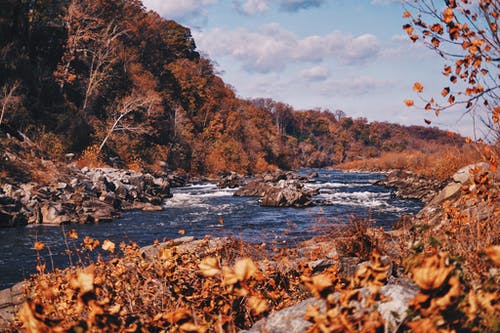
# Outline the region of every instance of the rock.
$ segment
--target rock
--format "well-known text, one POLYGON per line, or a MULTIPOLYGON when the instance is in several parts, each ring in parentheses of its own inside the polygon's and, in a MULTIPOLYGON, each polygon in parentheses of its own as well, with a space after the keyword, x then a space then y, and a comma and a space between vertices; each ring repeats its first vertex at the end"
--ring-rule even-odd
POLYGON ((217 187, 218 188, 222 189, 223 188, 236 188, 241 186, 245 183, 244 182, 241 176, 233 172, 231 174, 223 178, 218 182, 217 187))
POLYGON ((244 197, 260 197, 264 195, 273 185, 272 183, 260 180, 255 180, 249 182, 243 186, 238 189, 233 195, 235 196, 244 197))
POLYGON ((318 172, 313 172, 309 174, 306 176, 308 179, 314 178, 318 178, 319 176, 318 172))
MULTIPOLYGON (((253 333, 267 332, 272 333, 285 333, 306 332, 311 325, 304 317, 307 310, 310 306, 317 306, 323 314, 326 310, 325 302, 314 298, 310 298, 296 305, 272 313, 266 318, 259 320, 254 326, 246 330, 240 332, 253 333)), ((405 319, 409 301, 414 298, 418 290, 415 285, 407 286, 392 284, 384 285, 380 290, 381 294, 385 295, 389 300, 385 302, 378 302, 374 307, 379 311, 385 322, 385 331, 388 332, 394 331, 400 324, 405 319)), ((354 302, 358 304, 350 304, 361 312, 366 310, 364 304, 354 302)), ((363 294, 369 293, 368 289, 364 288, 359 291, 363 294)), ((338 293, 335 294, 337 298, 341 295, 338 293)))
POLYGON ((26 299, 24 292, 25 282, 20 282, 10 288, 6 289, 0 291, 0 330, 3 330, 13 320, 17 312, 26 299))
POLYGON ((482 169, 483 171, 487 171, 489 168, 489 164, 484 162, 482 162, 478 163, 472 164, 462 168, 455 173, 452 177, 452 178, 455 183, 466 184, 470 179, 472 175, 471 175, 470 171, 476 168, 482 169))
POLYGON ((65 215, 61 204, 46 204, 41 207, 42 221, 43 224, 55 224, 59 225, 59 224, 71 222, 71 218, 69 216, 65 215))
POLYGON ((230 242, 228 238, 212 238, 197 240, 191 236, 186 236, 178 238, 172 240, 154 245, 147 246, 140 249, 140 251, 143 257, 148 260, 156 260, 161 254, 161 250, 175 247, 176 253, 180 254, 185 253, 197 253, 201 257, 202 257, 220 247, 224 246, 230 242))
MULTIPOLYGON (((471 221, 481 221, 496 215, 494 211, 500 204, 500 200, 497 195, 494 204, 488 204, 484 201, 480 200, 472 200, 463 195, 462 188, 469 186, 471 177, 470 170, 477 168, 483 172, 487 172, 489 168, 488 163, 477 163, 465 167, 459 170, 452 176, 452 180, 416 215, 416 220, 424 221, 428 224, 438 227, 450 222, 450 217, 446 212, 446 207, 459 210, 463 216, 471 221)), ((492 193, 500 193, 500 187, 498 182, 494 182, 491 189, 492 193)), ((489 198, 495 198, 494 194, 489 198)))
POLYGON ((280 173, 272 176, 268 174, 264 175, 263 178, 251 181, 238 189, 233 195, 245 197, 260 197, 259 204, 266 207, 292 207, 301 208, 313 205, 312 196, 320 192, 317 190, 312 190, 304 188, 303 183, 304 179, 297 176, 292 173, 280 173))
POLYGON ((389 302, 383 302, 378 305, 378 310, 385 321, 385 332, 394 332, 404 320, 407 314, 408 306, 409 301, 413 299, 418 292, 418 288, 414 285, 411 287, 391 284, 381 287, 381 293, 390 298, 389 302))
POLYGON ((401 170, 395 170, 388 174, 385 179, 374 182, 374 185, 386 186, 394 189, 393 194, 398 197, 408 199, 417 199, 425 202, 429 202, 446 184, 446 182, 437 182, 434 180, 425 178, 424 176, 419 176, 407 171, 401 170))
POLYGON ((312 197, 308 191, 303 188, 302 184, 295 181, 290 181, 280 180, 276 186, 271 187, 265 191, 259 202, 260 205, 266 207, 294 207, 299 208, 311 206, 313 204, 312 197))
POLYGON ((248 330, 240 331, 247 333, 259 333, 263 332, 274 333, 299 333, 306 332, 311 323, 305 320, 304 317, 307 310, 310 306, 318 306, 321 311, 325 311, 325 302, 314 298, 310 298, 298 304, 270 314, 267 318, 262 319, 255 323, 253 327, 248 330))

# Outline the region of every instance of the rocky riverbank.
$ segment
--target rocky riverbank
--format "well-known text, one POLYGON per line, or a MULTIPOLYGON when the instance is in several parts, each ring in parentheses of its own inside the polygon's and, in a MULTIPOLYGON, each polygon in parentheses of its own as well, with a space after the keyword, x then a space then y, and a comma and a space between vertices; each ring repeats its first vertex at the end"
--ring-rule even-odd
POLYGON ((110 168, 84 168, 80 170, 73 166, 67 169, 72 170, 65 179, 46 185, 33 182, 13 184, 9 183, 0 184, 0 227, 9 227, 30 224, 44 224, 57 225, 69 223, 96 223, 107 222, 117 218, 122 210, 139 210, 150 211, 161 210, 163 201, 171 196, 170 190, 171 184, 184 185, 186 181, 174 176, 168 176, 156 177, 151 174, 110 168))
POLYGON ((403 170, 393 170, 388 173, 384 179, 375 182, 374 185, 379 185, 389 187, 394 189, 394 195, 400 198, 409 199, 415 199, 420 200, 426 203, 436 196, 436 195, 441 189, 445 187, 448 182, 447 180, 443 181, 439 181, 432 179, 403 170))

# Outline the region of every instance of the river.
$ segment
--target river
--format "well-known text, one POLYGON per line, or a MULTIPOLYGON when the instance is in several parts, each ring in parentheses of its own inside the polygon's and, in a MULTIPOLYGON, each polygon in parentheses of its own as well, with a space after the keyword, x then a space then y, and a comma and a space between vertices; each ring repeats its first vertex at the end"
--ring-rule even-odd
MULTIPOLYGON (((217 236, 234 236, 250 242, 274 244, 280 246, 287 246, 316 235, 330 225, 346 222, 353 216, 372 219, 376 225, 387 228, 403 214, 417 213, 424 205, 419 201, 398 199, 392 196, 390 190, 381 186, 371 185, 374 181, 381 179, 384 175, 369 173, 352 173, 329 169, 301 170, 302 175, 316 170, 320 175, 305 186, 312 188, 318 188, 321 193, 314 200, 324 204, 304 209, 288 208, 265 208, 258 205, 257 198, 242 198, 232 196, 234 189, 217 189, 215 184, 207 183, 172 189, 173 197, 165 202, 164 210, 160 212, 126 212, 118 220, 108 223, 96 225, 77 225, 54 227, 37 225, 12 229, 0 229, 0 289, 6 288, 34 273, 37 260, 37 254, 33 247, 35 241, 43 242, 47 247, 40 253, 48 268, 68 266, 70 260, 67 251, 79 246, 85 236, 102 240, 108 239, 117 243, 133 241, 141 246, 150 245, 156 240, 160 241, 180 237, 180 233, 200 238, 206 235, 217 236), (72 229, 76 230, 80 237, 76 240, 64 238, 64 232, 72 229)), ((70 259, 75 262, 79 258, 73 254, 70 259)))

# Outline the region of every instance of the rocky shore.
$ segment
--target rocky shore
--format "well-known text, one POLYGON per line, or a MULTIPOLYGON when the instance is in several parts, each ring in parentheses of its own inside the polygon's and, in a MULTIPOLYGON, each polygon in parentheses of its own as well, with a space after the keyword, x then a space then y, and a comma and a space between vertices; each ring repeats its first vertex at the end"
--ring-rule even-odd
POLYGON ((69 223, 96 223, 107 222, 117 218, 122 210, 139 210, 150 211, 161 210, 162 202, 167 198, 171 197, 170 189, 173 182, 177 186, 186 184, 180 177, 170 176, 155 177, 151 174, 110 168, 88 168, 78 169, 72 167, 71 177, 48 185, 39 184, 34 182, 16 184, 6 183, 0 185, 0 227, 7 227, 20 226, 28 224, 38 224, 57 225, 69 223))
POLYGON ((436 196, 436 195, 441 189, 445 187, 448 181, 435 181, 437 180, 427 178, 421 175, 416 175, 410 172, 402 170, 393 170, 387 174, 387 176, 383 179, 375 182, 374 185, 379 185, 389 187, 394 189, 394 196, 405 199, 415 199, 420 200, 426 203, 436 196))

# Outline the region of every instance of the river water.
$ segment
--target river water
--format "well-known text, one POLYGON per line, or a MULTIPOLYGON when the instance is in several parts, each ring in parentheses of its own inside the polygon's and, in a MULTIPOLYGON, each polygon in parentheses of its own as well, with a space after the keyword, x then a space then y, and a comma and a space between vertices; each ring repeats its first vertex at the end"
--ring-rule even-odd
MULTIPOLYGON (((381 186, 371 185, 375 181, 384 177, 383 175, 370 173, 351 173, 331 169, 323 170, 301 170, 301 174, 317 171, 320 175, 305 186, 320 189, 320 194, 314 198, 320 205, 304 209, 288 208, 265 208, 258 205, 257 198, 242 198, 232 196, 235 190, 227 189, 217 189, 215 184, 202 184, 172 189, 173 197, 165 202, 165 209, 160 212, 132 212, 124 213, 121 218, 113 222, 97 225, 75 225, 59 227, 34 226, 12 229, 0 229, 0 289, 6 288, 34 273, 37 260, 43 260, 49 269, 67 266, 70 261, 67 251, 79 246, 85 236, 102 240, 108 239, 117 243, 133 241, 141 246, 150 245, 156 240, 160 241, 180 237, 180 233, 200 238, 206 235, 217 236, 232 236, 256 243, 264 243, 286 246, 315 236, 330 225, 347 222, 353 216, 372 219, 376 225, 388 228, 402 215, 418 212, 424 205, 419 201, 398 199, 392 196, 390 190, 381 186), (64 232, 71 229, 77 230, 79 236, 79 240, 65 239, 64 232), (41 258, 37 259, 37 252, 32 248, 35 241, 43 242, 47 247, 40 252, 41 258)), ((74 253, 70 258, 74 262, 79 259, 74 253)))

